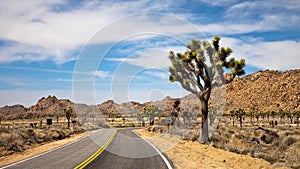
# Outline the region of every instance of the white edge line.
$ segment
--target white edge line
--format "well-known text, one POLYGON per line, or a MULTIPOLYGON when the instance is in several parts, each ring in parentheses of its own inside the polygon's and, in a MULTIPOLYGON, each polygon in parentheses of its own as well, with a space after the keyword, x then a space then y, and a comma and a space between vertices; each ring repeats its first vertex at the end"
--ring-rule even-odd
POLYGON ((156 146, 152 144, 152 143, 141 136, 133 130, 132 129, 133 133, 134 133, 145 141, 153 147, 158 153, 161 157, 165 163, 167 165, 168 169, 172 169, 172 167, 170 163, 167 159, 156 146))
POLYGON ((86 135, 86 136, 79 138, 71 142, 61 146, 55 148, 50 150, 34 156, 30 157, 14 163, 1 167, 0 169, 4 169, 10 167, 11 167, 20 163, 33 159, 38 157, 49 153, 57 150, 70 145, 75 143, 89 136, 90 135, 86 135))

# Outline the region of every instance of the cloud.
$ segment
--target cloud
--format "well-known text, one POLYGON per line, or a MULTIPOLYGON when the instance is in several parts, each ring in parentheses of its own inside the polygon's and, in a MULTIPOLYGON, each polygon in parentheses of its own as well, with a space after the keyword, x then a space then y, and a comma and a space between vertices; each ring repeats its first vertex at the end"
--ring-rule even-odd
POLYGON ((90 73, 92 74, 90 75, 95 75, 96 77, 103 78, 109 77, 110 75, 108 71, 102 71, 98 70, 90 73))
POLYGON ((275 41, 267 42, 252 38, 246 39, 222 38, 221 41, 221 45, 230 47, 234 50, 232 56, 238 58, 245 58, 247 64, 260 68, 265 69, 284 70, 289 69, 299 68, 300 64, 299 59, 298 49, 300 49, 300 41, 283 40, 285 41, 275 41))
POLYGON ((237 0, 200 0, 201 2, 206 3, 213 6, 227 6, 232 5, 232 4, 237 2, 237 0))
POLYGON ((298 29, 300 25, 300 16, 299 18, 300 10, 300 1, 282 1, 278 0, 272 1, 272 5, 268 0, 263 0, 261 1, 253 1, 249 2, 249 1, 238 3, 232 6, 226 11, 224 16, 228 20, 233 20, 236 22, 242 22, 250 24, 254 24, 259 23, 267 28, 273 28, 277 29, 284 28, 289 28, 298 29))
POLYGON ((17 44, 11 46, 3 52, 1 52, 0 61, 3 63, 19 61, 31 61, 52 60, 59 64, 72 60, 77 56, 71 56, 73 51, 79 48, 97 31, 109 23, 117 18, 125 16, 129 14, 133 11, 137 12, 146 12, 150 10, 160 10, 170 4, 166 3, 151 3, 151 1, 136 1, 112 3, 111 2, 85 1, 78 7, 71 8, 72 4, 60 1, 33 1, 30 0, 25 3, 21 3, 13 1, 1 1, 0 4, 0 28, 1 26, 0 37, 3 40, 9 40, 14 42, 17 44), (70 9, 53 10, 59 7, 65 8, 70 7, 70 9))
POLYGON ((168 71, 167 73, 166 70, 161 70, 163 69, 157 70, 153 70, 149 69, 151 70, 145 71, 145 74, 149 76, 153 76, 158 78, 164 80, 169 77, 168 71))
POLYGON ((165 68, 169 66, 170 66, 170 62, 167 56, 168 56, 169 51, 174 50, 172 51, 180 52, 184 52, 186 49, 186 47, 176 46, 167 46, 169 47, 161 48, 150 48, 142 50, 137 51, 132 55, 126 58, 108 58, 105 60, 121 62, 125 62, 129 64, 145 68, 165 68))

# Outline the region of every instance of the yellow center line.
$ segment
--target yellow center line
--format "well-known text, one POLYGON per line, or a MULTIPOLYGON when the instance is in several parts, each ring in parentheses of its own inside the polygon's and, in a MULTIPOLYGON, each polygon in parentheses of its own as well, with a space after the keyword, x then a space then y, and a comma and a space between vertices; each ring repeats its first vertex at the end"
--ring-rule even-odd
POLYGON ((118 131, 119 130, 115 130, 106 143, 101 147, 93 154, 88 158, 84 161, 75 167, 73 168, 76 169, 82 169, 90 163, 101 154, 112 141, 113 140, 115 136, 118 131))

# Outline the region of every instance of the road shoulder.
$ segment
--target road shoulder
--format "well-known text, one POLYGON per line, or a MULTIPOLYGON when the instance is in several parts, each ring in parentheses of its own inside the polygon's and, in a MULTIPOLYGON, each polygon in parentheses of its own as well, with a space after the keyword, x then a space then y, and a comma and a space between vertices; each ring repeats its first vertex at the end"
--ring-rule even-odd
POLYGON ((191 168, 227 168, 238 169, 242 168, 257 169, 271 169, 273 168, 270 163, 264 160, 250 157, 245 155, 240 155, 230 152, 229 152, 206 145, 199 144, 198 142, 187 141, 181 140, 178 136, 174 136, 169 134, 150 133, 144 129, 139 129, 135 131, 159 148, 161 152, 165 153, 172 162, 175 167, 179 169, 184 168, 186 169, 191 168))

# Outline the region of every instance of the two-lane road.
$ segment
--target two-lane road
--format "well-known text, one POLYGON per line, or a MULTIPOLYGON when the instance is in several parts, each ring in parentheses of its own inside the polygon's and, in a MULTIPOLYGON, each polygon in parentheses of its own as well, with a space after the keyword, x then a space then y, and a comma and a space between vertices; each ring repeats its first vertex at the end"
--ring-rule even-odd
POLYGON ((145 168, 149 169, 161 169, 172 168, 164 156, 159 153, 155 148, 143 139, 135 134, 131 129, 120 129, 117 133, 112 141, 110 142, 109 141, 115 130, 113 129, 101 129, 103 130, 96 131, 85 137, 75 142, 57 149, 29 159, 4 167, 2 168, 25 169, 23 168, 38 169, 50 169, 54 168, 59 169, 63 169, 74 168, 87 159, 91 158, 100 147, 102 147, 109 142, 110 143, 107 148, 98 156, 92 161, 87 164, 86 168, 100 168, 105 169, 114 168, 128 168, 132 169, 136 168, 141 169, 145 168))
POLYGON ((117 134, 114 139, 104 152, 88 165, 85 167, 88 169, 96 169, 100 168, 109 169, 114 169, 118 168, 127 169, 166 169, 168 168, 167 164, 170 162, 164 161, 157 151, 147 142, 143 139, 135 134, 131 129, 121 129, 117 134))
POLYGON ((59 169, 63 169, 74 168, 79 163, 83 161, 90 156, 102 146, 107 141, 114 131, 114 129, 101 129, 93 132, 87 136, 77 141, 62 147, 53 151, 48 152, 41 155, 30 158, 20 162, 9 165, 2 168, 15 169, 54 169, 52 168, 59 169))

